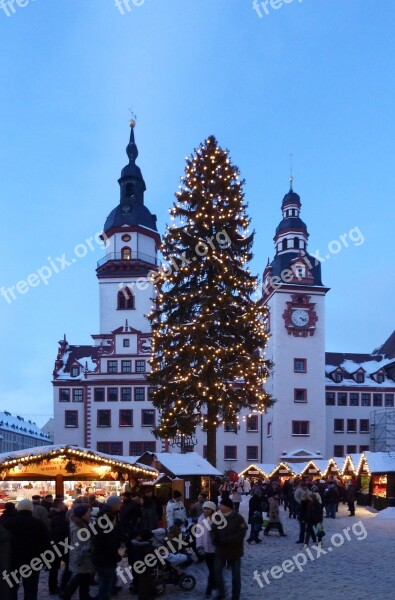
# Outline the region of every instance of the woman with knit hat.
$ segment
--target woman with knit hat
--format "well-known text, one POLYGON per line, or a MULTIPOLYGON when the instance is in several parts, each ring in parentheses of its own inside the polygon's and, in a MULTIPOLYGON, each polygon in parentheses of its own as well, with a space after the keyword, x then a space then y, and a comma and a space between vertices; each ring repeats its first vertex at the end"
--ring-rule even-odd
POLYGON ((215 573, 214 569, 215 553, 215 547, 210 537, 210 533, 212 521, 212 517, 217 508, 214 502, 210 501, 205 501, 202 506, 203 512, 198 519, 198 525, 200 525, 203 532, 201 536, 197 539, 196 544, 198 555, 204 557, 208 570, 208 577, 206 589, 206 598, 210 598, 211 594, 215 587, 215 573))
POLYGON ((69 557, 69 569, 71 572, 71 577, 60 596, 64 600, 70 600, 77 589, 79 588, 79 600, 90 600, 89 587, 95 570, 92 561, 92 534, 87 526, 90 521, 91 513, 90 505, 81 503, 73 505, 70 521, 70 531, 69 542, 71 547, 69 557))

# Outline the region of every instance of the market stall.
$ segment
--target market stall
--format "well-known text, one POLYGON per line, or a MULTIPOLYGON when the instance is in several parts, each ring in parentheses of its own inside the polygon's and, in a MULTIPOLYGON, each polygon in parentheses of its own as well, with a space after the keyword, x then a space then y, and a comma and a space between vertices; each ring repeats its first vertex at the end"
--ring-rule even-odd
POLYGON ((361 490, 366 491, 367 482, 369 482, 369 503, 376 509, 381 510, 390 506, 395 506, 395 454, 390 452, 373 452, 367 451, 361 454, 357 470, 358 484, 361 490))
POLYGON ((37 447, 0 455, 0 481, 7 482, 24 482, 25 495, 29 495, 27 490, 32 490, 38 482, 49 482, 49 487, 46 491, 52 491, 63 496, 65 492, 65 484, 68 491, 87 491, 86 488, 95 489, 95 482, 113 484, 116 492, 125 478, 152 480, 158 476, 158 471, 153 467, 129 461, 129 457, 117 457, 108 455, 88 449, 71 446, 60 445, 37 447))

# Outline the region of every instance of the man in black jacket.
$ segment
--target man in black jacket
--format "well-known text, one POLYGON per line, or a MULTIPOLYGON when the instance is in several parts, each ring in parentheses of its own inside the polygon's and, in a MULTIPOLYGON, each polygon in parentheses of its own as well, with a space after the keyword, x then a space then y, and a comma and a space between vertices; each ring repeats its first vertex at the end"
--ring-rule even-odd
POLYGON ((247 525, 244 519, 240 514, 235 512, 233 502, 228 498, 222 498, 219 504, 219 508, 223 518, 221 524, 213 524, 211 532, 212 541, 215 547, 215 573, 217 592, 217 600, 225 600, 225 589, 223 577, 223 570, 227 562, 232 571, 232 600, 240 600, 241 584, 241 558, 243 555, 244 546, 243 542, 247 531, 247 525))
POLYGON ((40 561, 40 556, 45 550, 49 548, 49 533, 48 529, 41 520, 33 517, 33 504, 30 500, 24 499, 19 502, 17 508, 18 512, 17 516, 7 521, 4 525, 7 530, 11 532, 12 536, 11 565, 10 575, 9 575, 11 591, 11 599, 17 600, 19 583, 22 578, 25 598, 37 600, 39 579, 40 570, 32 569, 30 565, 33 559, 40 561), (22 566, 24 575, 21 578, 22 566))

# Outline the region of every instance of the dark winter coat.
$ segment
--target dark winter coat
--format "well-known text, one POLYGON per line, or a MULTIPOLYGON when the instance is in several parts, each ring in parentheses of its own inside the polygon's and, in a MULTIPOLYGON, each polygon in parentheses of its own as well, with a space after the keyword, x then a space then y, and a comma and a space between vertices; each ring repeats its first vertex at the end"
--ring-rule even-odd
POLYGON ((243 555, 244 546, 243 541, 247 531, 247 525, 243 517, 238 513, 233 511, 224 516, 226 520, 226 527, 221 522, 221 530, 218 525, 213 524, 211 532, 211 536, 215 549, 215 553, 219 558, 229 560, 241 558, 243 555))
POLYGON ((324 493, 324 498, 325 504, 330 504, 337 503, 339 499, 339 493, 336 485, 334 484, 330 484, 326 489, 324 493))
POLYGON ((12 569, 18 568, 24 564, 29 564, 33 558, 39 557, 42 552, 49 548, 49 533, 48 529, 41 520, 34 518, 31 511, 20 510, 15 517, 6 521, 3 526, 12 534, 11 547, 11 563, 12 569))
POLYGON ((346 491, 346 496, 347 502, 352 502, 356 501, 357 497, 357 488, 356 484, 352 483, 350 483, 347 488, 346 491))
POLYGON ((249 502, 248 523, 248 524, 252 524, 253 520, 253 516, 255 512, 259 512, 262 513, 262 500, 261 495, 257 495, 255 494, 250 498, 249 502))
POLYGON ((60 541, 64 541, 68 537, 69 531, 69 523, 67 519, 67 511, 58 509, 52 508, 49 513, 49 527, 51 540, 56 542, 60 541))
POLYGON ((122 504, 119 514, 119 520, 121 529, 123 535, 130 539, 135 535, 135 533, 141 529, 140 525, 142 512, 140 504, 131 499, 125 499, 122 504))
POLYGON ((101 529, 97 529, 97 534, 92 537, 92 561, 95 567, 106 568, 116 568, 117 564, 122 558, 119 553, 118 550, 120 546, 120 537, 115 528, 110 531, 105 531, 101 529))
POLYGON ((308 501, 305 513, 305 522, 312 525, 316 525, 322 522, 323 518, 323 506, 318 500, 314 498, 314 499, 308 501))

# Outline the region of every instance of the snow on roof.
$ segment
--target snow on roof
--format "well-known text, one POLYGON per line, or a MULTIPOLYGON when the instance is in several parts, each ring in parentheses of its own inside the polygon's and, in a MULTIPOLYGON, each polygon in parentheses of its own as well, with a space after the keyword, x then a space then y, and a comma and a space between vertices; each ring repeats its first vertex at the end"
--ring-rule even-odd
POLYGON ((36 424, 31 421, 27 420, 20 416, 13 416, 8 411, 0 412, 0 431, 6 431, 35 438, 44 442, 50 440, 49 435, 44 433, 36 424))
POLYGON ((395 452, 378 452, 366 451, 364 453, 366 457, 370 472, 375 473, 384 473, 395 472, 395 452))
POLYGON ((154 453, 160 463, 176 476, 189 475, 202 475, 221 476, 222 474, 219 470, 214 467, 205 459, 195 452, 190 452, 183 454, 173 452, 175 453, 154 453))

